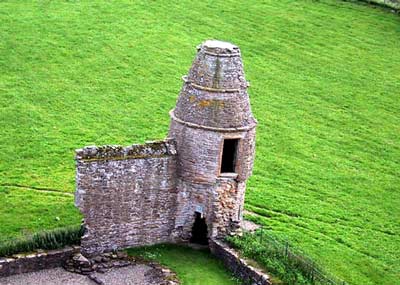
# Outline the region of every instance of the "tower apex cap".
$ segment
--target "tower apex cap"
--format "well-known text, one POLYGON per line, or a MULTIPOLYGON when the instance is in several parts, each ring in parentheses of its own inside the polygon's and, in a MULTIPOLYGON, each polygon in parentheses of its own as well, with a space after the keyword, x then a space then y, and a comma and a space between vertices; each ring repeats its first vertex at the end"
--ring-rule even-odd
POLYGON ((209 53, 212 53, 218 55, 226 54, 230 54, 234 55, 236 54, 240 54, 240 50, 239 47, 231 43, 223 41, 215 40, 207 40, 201 44, 198 48, 199 50, 203 50, 209 53))

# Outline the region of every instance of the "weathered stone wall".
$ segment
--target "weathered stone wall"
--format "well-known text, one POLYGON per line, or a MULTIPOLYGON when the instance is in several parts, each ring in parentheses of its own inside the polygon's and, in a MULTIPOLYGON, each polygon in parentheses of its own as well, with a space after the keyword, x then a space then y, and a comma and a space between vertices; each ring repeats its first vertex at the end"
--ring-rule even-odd
POLYGON ((180 240, 188 240, 191 234, 192 226, 194 222, 195 212, 199 212, 205 217, 208 228, 209 237, 222 237, 238 229, 243 215, 243 206, 245 191, 245 183, 236 181, 234 178, 222 177, 217 179, 216 184, 205 184, 188 182, 184 180, 178 180, 177 187, 178 191, 177 208, 175 219, 175 223, 174 238, 180 240))
POLYGON ((219 133, 196 128, 192 129, 182 124, 172 120, 170 128, 169 137, 174 138, 177 144, 177 149, 179 149, 178 162, 178 174, 182 179, 196 183, 212 184, 217 176, 219 170, 218 165, 222 141, 222 137, 219 133))
POLYGON ((178 203, 174 235, 186 239, 190 237, 191 227, 194 221, 195 212, 199 212, 205 217, 208 228, 209 237, 221 237, 236 230, 242 218, 242 210, 244 198, 245 182, 252 172, 255 146, 255 127, 257 123, 252 114, 247 90, 248 84, 244 76, 243 66, 239 48, 231 44, 214 41, 207 41, 200 46, 188 75, 183 77, 184 81, 175 109, 170 112, 171 120, 170 130, 168 136, 176 141, 178 155, 177 159, 178 181, 177 185, 178 195, 178 203), (239 139, 239 144, 236 153, 235 173, 220 173, 224 139, 239 139))
POLYGON ((92 254, 121 248, 165 242, 170 241, 171 232, 174 226, 176 206, 176 154, 175 143, 171 140, 141 145, 134 145, 125 148, 117 146, 97 147, 88 147, 77 151, 76 155, 77 165, 77 180, 76 203, 84 216, 84 221, 86 230, 81 242, 82 250, 85 254, 92 254))
POLYGON ((214 221, 214 209, 213 205, 215 198, 215 185, 202 183, 196 183, 188 182, 182 179, 178 179, 177 186, 178 193, 176 214, 175 215, 175 223, 173 236, 177 240, 188 240, 191 236, 192 227, 195 220, 195 212, 199 212, 206 220, 208 227, 209 234, 212 229, 212 225, 214 221))
POLYGON ((239 144, 238 153, 237 163, 236 168, 236 173, 238 174, 237 181, 246 181, 252 174, 253 167, 255 156, 255 140, 256 130, 257 129, 253 128, 245 132, 240 133, 240 137, 242 137, 239 144))
POLYGON ((62 249, 56 250, 45 251, 36 253, 22 254, 17 254, 12 257, 8 258, 0 258, 0 277, 4 277, 16 274, 26 273, 46 269, 62 266, 68 258, 69 258, 75 253, 79 252, 80 248, 78 247, 67 247, 62 249))
POLYGON ((176 141, 178 154, 178 174, 182 179, 196 183, 200 183, 213 184, 220 175, 221 158, 224 139, 233 138, 240 139, 237 153, 236 166, 237 180, 244 181, 251 175, 253 166, 255 146, 255 128, 246 131, 226 132, 220 131, 218 132, 200 128, 193 128, 182 123, 176 121, 172 119, 169 134, 168 136, 176 141))
POLYGON ((243 284, 260 285, 271 285, 272 283, 269 276, 260 269, 250 265, 246 260, 242 259, 236 251, 223 242, 215 239, 211 239, 209 243, 210 249, 213 254, 220 259, 221 259, 225 266, 237 277, 241 279, 246 283, 243 284))
POLYGON ((237 182, 236 180, 229 178, 220 177, 217 181, 216 192, 216 199, 214 205, 214 211, 215 215, 213 228, 215 229, 216 233, 213 237, 223 237, 239 229, 243 214, 243 206, 245 191, 245 182, 237 182))
POLYGON ((198 52, 190 70, 188 76, 183 77, 185 82, 178 99, 175 110, 173 112, 176 118, 186 122, 217 129, 248 129, 254 127, 256 123, 251 111, 249 99, 247 92, 248 83, 245 78, 242 61, 239 48, 229 43, 225 43, 218 41, 207 41, 198 48, 198 52))
POLYGON ((238 128, 255 123, 250 110, 250 104, 248 100, 248 96, 245 90, 239 90, 235 93, 231 92, 211 92, 193 87, 191 84, 185 84, 181 92, 176 108, 175 113, 176 117, 186 122, 218 128, 238 128), (184 112, 190 108, 191 112, 184 112))
POLYGON ((175 230, 175 236, 180 236, 184 239, 189 239, 191 228, 194 221, 194 212, 201 212, 204 216, 208 225, 209 235, 214 237, 229 233, 234 230, 233 224, 239 224, 242 217, 241 213, 244 199, 245 180, 251 175, 254 153, 254 129, 246 132, 218 132, 206 130, 199 128, 190 128, 184 124, 172 120, 169 136, 176 139, 178 152, 178 177, 177 188, 178 194, 175 230), (237 154, 237 162, 236 173, 228 177, 221 176, 220 168, 223 143, 224 138, 240 138, 237 154))

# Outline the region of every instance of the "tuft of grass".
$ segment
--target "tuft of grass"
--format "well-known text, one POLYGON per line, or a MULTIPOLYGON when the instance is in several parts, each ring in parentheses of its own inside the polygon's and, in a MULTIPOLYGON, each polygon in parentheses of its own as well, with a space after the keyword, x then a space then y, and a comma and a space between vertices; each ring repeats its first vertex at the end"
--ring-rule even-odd
POLYGON ((0 257, 6 256, 10 256, 14 254, 25 252, 30 252, 41 249, 46 250, 59 249, 69 245, 80 245, 81 236, 83 235, 83 227, 71 226, 69 227, 60 228, 52 230, 39 232, 29 236, 8 241, 0 244, 0 257))
POLYGON ((237 285, 241 283, 229 273, 222 263, 213 256, 211 254, 208 250, 196 250, 186 246, 166 244, 153 246, 128 249, 128 253, 133 256, 139 256, 148 260, 155 260, 161 264, 166 266, 176 272, 178 277, 183 285, 237 285))
POLYGON ((275 284, 300 285, 345 285, 346 283, 327 273, 319 266, 303 253, 289 245, 288 241, 281 238, 274 237, 272 233, 261 229, 253 233, 246 233, 242 236, 237 236, 227 237, 226 239, 229 244, 239 250, 245 257, 252 258, 264 267, 267 272, 277 277, 279 281, 272 283, 275 284))

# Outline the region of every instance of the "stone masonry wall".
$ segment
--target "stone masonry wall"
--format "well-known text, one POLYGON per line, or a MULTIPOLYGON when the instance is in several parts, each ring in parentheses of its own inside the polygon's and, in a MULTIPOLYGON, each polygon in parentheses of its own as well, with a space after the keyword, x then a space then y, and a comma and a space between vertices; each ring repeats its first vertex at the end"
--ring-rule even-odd
POLYGON ((247 89, 249 85, 244 76, 243 65, 239 48, 233 44, 212 40, 205 42, 198 47, 198 52, 187 76, 183 76, 184 83, 178 98, 175 109, 170 112, 171 122, 168 136, 176 141, 178 155, 177 159, 178 181, 177 185, 178 195, 178 204, 174 234, 186 240, 190 235, 190 231, 193 221, 195 212, 199 212, 205 217, 208 228, 209 237, 220 237, 232 233, 239 224, 242 217, 242 205, 244 198, 245 182, 251 174, 253 166, 255 143, 255 129, 257 122, 252 113, 247 89), (220 173, 224 141, 226 139, 238 139, 239 143, 235 155, 235 165, 233 173, 220 173))
POLYGON ((25 273, 62 266, 68 258, 69 258, 75 253, 79 252, 79 247, 76 246, 72 247, 67 247, 62 249, 45 251, 35 253, 23 254, 17 254, 12 257, 6 258, 0 258, 0 277, 6 277, 11 275, 25 273))
POLYGON ((245 182, 238 182, 232 178, 224 178, 220 177, 215 184, 205 184, 188 182, 184 180, 178 179, 177 186, 178 191, 177 208, 175 219, 175 223, 174 238, 178 240, 189 240, 195 216, 195 212, 199 212, 205 218, 208 228, 209 237, 222 237, 235 231, 239 228, 242 217, 245 186, 245 182))
POLYGON ((76 206, 82 211, 86 230, 81 242, 82 252, 89 255, 121 248, 147 245, 170 241, 171 232, 174 226, 176 205, 176 153, 174 141, 168 140, 140 145, 133 145, 125 148, 118 146, 94 147, 87 147, 76 152, 77 168, 77 177, 76 206))
POLYGON ((254 150, 254 129, 241 132, 217 132, 199 128, 188 128, 185 124, 172 120, 169 136, 176 140, 178 152, 177 162, 178 176, 177 188, 178 192, 176 219, 174 236, 178 236, 185 240, 189 238, 194 219, 195 212, 200 212, 207 220, 209 237, 219 237, 234 230, 233 224, 238 224, 241 219, 241 209, 243 201, 245 185, 244 181, 250 176, 253 164, 254 150), (221 177, 220 171, 221 157, 224 138, 239 138, 240 142, 238 148, 236 174, 230 177, 221 177), (238 188, 239 184, 244 186, 238 188))
POLYGON ((177 186, 178 191, 177 202, 177 207, 175 221, 174 238, 177 240, 188 240, 191 236, 192 227, 195 220, 195 212, 200 213, 205 219, 208 227, 209 235, 212 236, 212 225, 214 221, 213 202, 215 199, 215 185, 200 183, 194 183, 188 182, 182 179, 178 179, 177 186))
POLYGON ((214 184, 219 174, 223 144, 223 140, 227 138, 235 138, 240 139, 237 153, 236 166, 237 180, 244 181, 252 174, 255 146, 255 128, 248 131, 226 132, 217 132, 199 128, 191 128, 182 123, 172 120, 168 136, 176 141, 178 153, 178 176, 187 181, 197 183, 214 184))
POLYGON ((216 196, 214 206, 214 222, 213 229, 218 233, 212 237, 223 237, 239 229, 243 214, 243 206, 245 191, 245 182, 238 182, 234 179, 221 177, 217 181, 216 191, 216 196))
POLYGON ((188 75, 183 77, 184 83, 177 101, 176 107, 173 112, 174 117, 184 122, 221 130, 223 131, 229 129, 233 131, 247 130, 256 126, 256 121, 252 115, 249 98, 247 91, 248 83, 245 78, 241 56, 239 48, 229 43, 225 43, 218 41, 207 41, 198 47, 198 52, 189 71, 188 75))

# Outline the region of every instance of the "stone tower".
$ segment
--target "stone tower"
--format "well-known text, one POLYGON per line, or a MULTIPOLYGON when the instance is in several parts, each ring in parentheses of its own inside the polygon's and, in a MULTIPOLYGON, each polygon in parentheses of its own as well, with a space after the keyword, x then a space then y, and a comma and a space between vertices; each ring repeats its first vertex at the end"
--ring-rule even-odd
POLYGON ((83 215, 85 232, 81 240, 81 250, 86 256, 122 248, 190 240, 199 243, 207 243, 209 238, 221 238, 239 229, 242 216, 246 181, 251 174, 254 158, 256 121, 251 112, 247 90, 248 84, 244 77, 243 67, 239 48, 229 43, 217 41, 206 41, 198 49, 198 53, 187 76, 183 77, 184 83, 177 102, 176 108, 170 112, 171 122, 168 138, 162 141, 126 146, 91 146, 76 150, 76 182, 75 203, 83 215))
POLYGON ((191 238, 194 230, 193 225, 203 222, 206 226, 208 239, 222 237, 237 230, 242 219, 245 188, 245 184, 252 171, 255 148, 255 128, 257 123, 252 114, 247 89, 249 85, 245 79, 240 51, 238 47, 230 43, 212 40, 208 40, 199 46, 197 55, 187 76, 183 76, 184 83, 175 108, 170 112, 171 123, 168 137, 175 140, 177 153, 177 198, 175 220, 175 226, 172 232, 173 237, 179 240, 187 240, 191 238))

